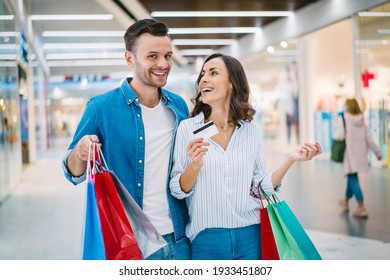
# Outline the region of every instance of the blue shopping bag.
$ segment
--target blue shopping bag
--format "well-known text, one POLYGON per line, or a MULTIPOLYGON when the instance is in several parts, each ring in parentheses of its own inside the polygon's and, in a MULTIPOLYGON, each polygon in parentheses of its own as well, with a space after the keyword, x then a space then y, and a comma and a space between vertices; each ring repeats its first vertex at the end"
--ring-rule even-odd
POLYGON ((84 233, 84 237, 83 252, 82 259, 87 260, 106 260, 100 222, 96 200, 94 186, 94 182, 90 181, 87 185, 87 194, 85 222, 84 233))

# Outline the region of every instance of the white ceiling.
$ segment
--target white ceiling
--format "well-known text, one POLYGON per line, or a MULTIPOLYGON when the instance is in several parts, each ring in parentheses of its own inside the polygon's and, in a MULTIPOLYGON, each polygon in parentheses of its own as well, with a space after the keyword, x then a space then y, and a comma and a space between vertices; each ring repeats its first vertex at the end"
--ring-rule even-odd
MULTIPOLYGON (((150 13, 156 10, 190 10, 203 11, 208 10, 221 11, 244 10, 248 11, 259 10, 267 10, 293 11, 314 1, 302 0, 275 1, 261 0, 218 0, 214 1, 196 0, 191 1, 177 0, 169 0, 163 1, 147 0, 141 1, 132 0, 24 0, 24 10, 17 13, 24 13, 27 30, 28 38, 34 38, 34 49, 28 53, 43 62, 50 76, 81 74, 94 74, 116 76, 122 76, 130 71, 124 60, 124 48, 123 35, 128 26, 138 19, 151 17, 150 13), (29 16, 48 15, 72 15, 74 14, 110 14, 114 15, 112 20, 37 20, 29 16), (49 32, 57 31, 70 32, 70 36, 44 36, 49 32), (100 32, 108 30, 108 33, 91 36, 93 32, 100 32), (76 34, 82 31, 86 31, 88 36, 76 34), (85 49, 75 49, 84 43, 85 49)), ((166 22, 170 28, 197 27, 230 27, 234 26, 257 27, 265 25, 278 17, 256 18, 239 18, 229 17, 217 21, 215 18, 191 18, 187 19, 161 18, 160 20, 166 22)), ((220 45, 208 46, 179 46, 174 44, 174 50, 176 66, 176 70, 180 71, 189 64, 193 63, 197 57, 185 56, 183 50, 194 48, 211 49, 216 50, 220 45)), ((236 39, 243 34, 231 34, 220 35, 171 35, 172 39, 205 38, 210 39, 214 37, 220 39, 236 39)), ((11 3, 16 7, 19 0, 3 0, 11 3)))

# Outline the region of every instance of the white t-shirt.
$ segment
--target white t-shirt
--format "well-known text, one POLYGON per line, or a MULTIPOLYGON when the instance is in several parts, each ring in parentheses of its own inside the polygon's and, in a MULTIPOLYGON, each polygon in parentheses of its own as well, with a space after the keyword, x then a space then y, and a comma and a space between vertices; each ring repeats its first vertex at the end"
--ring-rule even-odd
POLYGON ((173 224, 170 216, 167 195, 167 182, 171 147, 174 135, 175 117, 173 111, 163 105, 161 99, 159 103, 155 108, 149 108, 141 104, 142 115, 145 131, 145 147, 144 178, 143 210, 160 234, 164 235, 173 232, 173 224))

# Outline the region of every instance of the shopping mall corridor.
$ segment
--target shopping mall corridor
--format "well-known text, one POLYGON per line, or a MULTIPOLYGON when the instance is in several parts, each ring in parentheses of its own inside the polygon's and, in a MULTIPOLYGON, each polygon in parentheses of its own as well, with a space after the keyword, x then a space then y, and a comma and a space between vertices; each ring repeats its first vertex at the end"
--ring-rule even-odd
MULTIPOLYGON (((368 220, 354 219, 350 213, 341 213, 337 200, 343 196, 345 181, 343 177, 341 165, 331 162, 324 156, 311 162, 297 163, 287 174, 283 183, 283 191, 279 197, 287 202, 303 225, 324 259, 349 260, 366 259, 381 259, 390 260, 390 169, 377 167, 371 168, 369 174, 362 174, 360 178, 369 214, 368 220)), ((61 161, 70 139, 54 139, 50 150, 39 156, 36 163, 24 167, 22 181, 16 188, 11 196, 0 205, 0 260, 24 260, 28 259, 49 260, 67 260, 80 259, 81 238, 83 223, 85 191, 84 184, 74 187, 64 178, 61 167, 61 161)), ((266 146, 268 163, 270 171, 285 157, 287 149, 282 149, 272 143, 266 146)), ((354 201, 351 205, 352 210, 357 206, 354 201)))

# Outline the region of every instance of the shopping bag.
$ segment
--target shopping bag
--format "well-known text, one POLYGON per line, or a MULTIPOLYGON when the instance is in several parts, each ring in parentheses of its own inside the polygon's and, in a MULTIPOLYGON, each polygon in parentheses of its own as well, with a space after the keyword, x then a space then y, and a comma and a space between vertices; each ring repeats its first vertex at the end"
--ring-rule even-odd
POLYGON ((106 255, 106 259, 115 260, 133 260, 142 259, 135 235, 125 213, 123 206, 120 200, 110 173, 106 171, 102 172, 98 172, 95 177, 95 185, 96 197, 101 225, 104 244, 106 255))
POLYGON ((102 165, 99 152, 96 150, 96 157, 98 161, 98 168, 95 176, 95 191, 104 245, 106 259, 113 260, 140 260, 142 257, 136 238, 116 189, 113 179, 110 172, 106 170, 107 167, 102 165))
POLYGON ((280 259, 276 245, 274 236, 268 212, 268 209, 264 207, 260 209, 260 223, 261 239, 261 243, 262 259, 265 260, 278 260, 280 259))
MULTIPOLYGON (((276 195, 270 197, 259 187, 262 193, 263 197, 267 200, 268 204, 264 209, 266 209, 272 229, 272 233, 267 234, 272 234, 277 248, 278 254, 280 260, 320 260, 321 257, 311 240, 290 208, 285 201, 280 201, 276 195)), ((265 252, 265 256, 271 255, 272 251, 270 252, 265 252)), ((262 239, 267 238, 262 235, 262 239)), ((264 223, 262 219, 261 224, 264 223)))
POLYGON ((267 208, 271 224, 273 235, 274 233, 275 242, 277 247, 278 253, 280 260, 303 260, 304 258, 298 246, 296 241, 291 234, 286 228, 283 223, 283 221, 277 215, 273 204, 270 204, 267 208))
POLYGON ((110 171, 112 177, 127 216, 129 220, 136 237, 138 244, 144 259, 151 255, 155 252, 168 244, 162 236, 157 230, 145 214, 126 189, 122 183, 113 171, 110 171))
POLYGON ((83 252, 82 259, 87 260, 105 260, 105 253, 102 234, 101 229, 95 195, 94 186, 94 182, 88 182, 87 187, 87 191, 86 198, 87 196, 86 205, 86 209, 85 220, 84 231, 83 252))
POLYGON ((94 181, 95 165, 93 161, 91 163, 91 153, 94 149, 90 144, 90 152, 88 157, 86 174, 87 178, 86 203, 86 207, 84 219, 85 219, 83 232, 82 259, 87 260, 105 260, 105 253, 102 234, 95 194, 94 185, 94 181))
POLYGON ((286 234, 290 234, 292 238, 295 242, 303 256, 304 260, 320 260, 322 259, 319 253, 313 243, 300 223, 290 208, 285 201, 280 201, 276 198, 278 202, 272 205, 278 218, 281 222, 281 226, 286 234))
MULTIPOLYGON (((278 260, 280 259, 277 248, 275 240, 269 215, 268 210, 264 205, 260 195, 260 186, 258 196, 261 204, 260 213, 260 222, 261 244, 261 255, 263 260, 278 260)), ((269 199, 264 192, 264 198, 269 199)))

